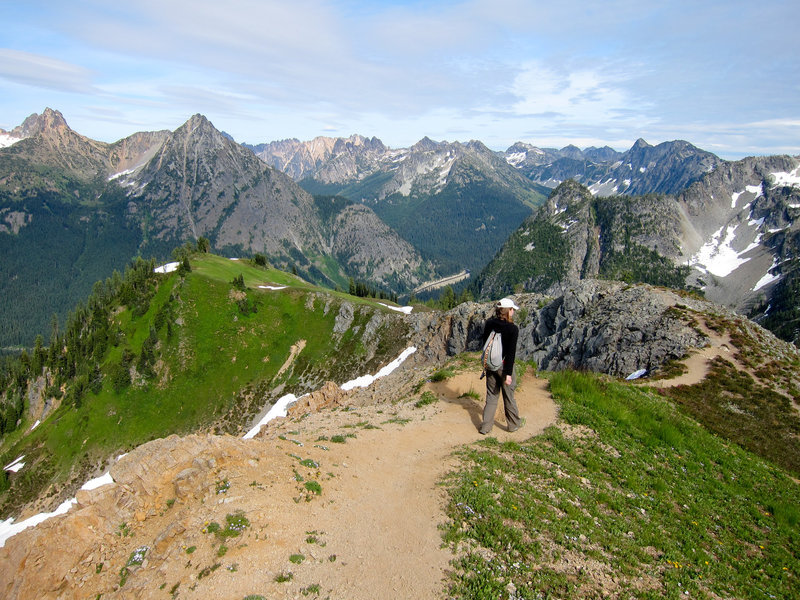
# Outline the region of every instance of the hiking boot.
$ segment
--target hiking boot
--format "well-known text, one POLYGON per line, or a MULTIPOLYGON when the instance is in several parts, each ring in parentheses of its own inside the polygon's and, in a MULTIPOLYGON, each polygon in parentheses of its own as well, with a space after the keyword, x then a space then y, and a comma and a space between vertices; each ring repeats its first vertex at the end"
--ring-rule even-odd
POLYGON ((519 426, 518 426, 514 428, 509 427, 507 430, 510 434, 520 429, 526 424, 526 419, 521 417, 519 426))

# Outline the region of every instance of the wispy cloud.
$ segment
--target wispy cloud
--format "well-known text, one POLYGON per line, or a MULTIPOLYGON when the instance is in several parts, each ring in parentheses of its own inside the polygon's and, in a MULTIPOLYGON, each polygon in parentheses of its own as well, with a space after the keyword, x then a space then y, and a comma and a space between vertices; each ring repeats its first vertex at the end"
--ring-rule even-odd
POLYGON ((748 145, 785 150, 798 147, 796 129, 785 124, 799 121, 800 63, 793 23, 793 3, 785 0, 648 3, 632 0, 537 2, 526 0, 432 0, 428 1, 282 0, 131 0, 121 3, 92 0, 70 3, 31 0, 14 5, 5 49, 0 50, 0 80, 14 84, 14 94, 0 95, 0 115, 26 114, 50 104, 81 120, 70 124, 102 140, 132 133, 129 124, 150 121, 159 127, 201 112, 239 139, 256 142, 285 137, 309 138, 327 132, 375 134, 391 145, 405 145, 425 136, 475 138, 501 148, 521 138, 539 144, 590 140, 620 143, 640 137, 657 142, 686 135, 693 143, 734 150, 743 130, 759 138, 748 145), (111 127, 113 110, 121 112, 118 128, 111 127), (101 106, 104 110, 94 122, 90 114, 101 106))
POLYGON ((45 89, 81 93, 91 93, 95 90, 91 84, 91 74, 88 69, 48 56, 17 50, 5 48, 0 48, 0 78, 19 84, 32 86, 45 89))

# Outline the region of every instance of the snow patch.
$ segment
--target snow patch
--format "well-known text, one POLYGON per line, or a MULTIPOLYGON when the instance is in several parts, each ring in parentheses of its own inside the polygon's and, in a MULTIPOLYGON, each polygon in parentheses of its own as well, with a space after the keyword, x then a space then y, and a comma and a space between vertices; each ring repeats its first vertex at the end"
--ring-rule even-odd
MULTIPOLYGON (((399 357, 381 369, 374 375, 365 375, 347 382, 339 387, 345 391, 358 387, 367 387, 377 379, 384 377, 390 374, 404 362, 407 357, 416 352, 416 347, 409 347, 401 353, 399 357)), ((280 417, 286 417, 288 413, 288 407, 299 399, 293 394, 287 394, 279 398, 262 419, 249 431, 245 434, 243 439, 251 439, 260 431, 261 427, 273 419, 280 417)))
POLYGON ((127 169, 129 170, 124 170, 114 174, 108 177, 107 181, 112 181, 125 176, 133 174, 135 171, 135 169, 127 169))
POLYGON ((755 194, 756 199, 757 198, 763 195, 763 190, 761 185, 753 185, 749 186, 746 186, 745 189, 748 192, 755 194))
POLYGON ((156 267, 154 270, 155 273, 160 273, 164 274, 176 271, 180 263, 178 262, 172 262, 156 267))
POLYGON ((784 172, 779 172, 771 173, 775 180, 775 184, 778 186, 789 186, 793 187, 800 186, 800 165, 792 171, 788 173, 784 172))
POLYGON ((299 398, 290 393, 279 398, 262 419, 249 431, 243 436, 243 439, 251 439, 258 433, 263 425, 275 418, 286 417, 288 408, 292 404, 296 402, 299 398))
POLYGON ((634 380, 638 379, 642 377, 647 373, 647 369, 639 369, 628 376, 627 375, 626 380, 634 380))
POLYGON ((84 484, 81 488, 83 490, 93 490, 103 486, 104 485, 113 484, 114 481, 109 471, 102 476, 91 480, 84 484))
POLYGON ((0 522, 0 549, 5 545, 6 540, 27 528, 35 526, 47 520, 52 517, 63 514, 69 511, 71 507, 77 504, 76 499, 71 499, 64 502, 54 511, 50 513, 41 513, 15 524, 13 518, 0 522))
POLYGON ((11 463, 5 467, 4 466, 4 471, 19 472, 23 468, 25 464, 22 460, 24 459, 25 455, 22 455, 16 459, 11 463))
POLYGON ((722 226, 698 251, 690 260, 689 264, 702 269, 718 277, 725 277, 750 259, 741 257, 743 255, 758 246, 758 238, 740 253, 732 248, 736 228, 734 225, 722 226))
POLYGON ((10 147, 12 145, 20 141, 25 138, 19 138, 15 137, 10 134, 6 133, 0 133, 0 148, 10 147))
POLYGON ((756 283, 752 289, 752 291, 757 291, 762 288, 772 283, 780 278, 780 274, 771 275, 771 271, 779 265, 778 261, 774 257, 773 263, 762 278, 756 283))
POLYGON ((378 302, 378 304, 387 308, 394 311, 399 312, 406 314, 410 314, 414 308, 411 306, 405 306, 401 307, 395 306, 391 306, 384 303, 378 302))
POLYGON ((517 153, 512 153, 506 156, 506 162, 512 166, 517 167, 524 162, 527 157, 527 152, 515 152, 517 153))
MULTIPOLYGON (((18 523, 14 523, 14 519, 10 518, 5 521, 0 522, 0 549, 5 545, 6 540, 27 528, 35 526, 55 516, 67 513, 72 507, 77 504, 77 500, 73 498, 62 503, 55 511, 48 513, 41 513, 27 519, 18 523)), ((115 483, 108 472, 105 475, 91 480, 85 483, 81 488, 83 490, 92 490, 107 484, 115 483)))
POLYGON ((367 387, 372 384, 375 380, 386 376, 390 374, 400 366, 407 358, 418 349, 412 346, 404 350, 399 357, 381 369, 374 375, 366 375, 347 382, 340 386, 342 390, 347 391, 359 387, 367 387))
POLYGON ((762 288, 766 286, 779 279, 781 275, 773 275, 768 272, 755 284, 751 291, 757 291, 762 288))
POLYGON ((275 290, 281 290, 286 288, 288 286, 278 286, 262 285, 258 285, 258 288, 262 289, 275 290))

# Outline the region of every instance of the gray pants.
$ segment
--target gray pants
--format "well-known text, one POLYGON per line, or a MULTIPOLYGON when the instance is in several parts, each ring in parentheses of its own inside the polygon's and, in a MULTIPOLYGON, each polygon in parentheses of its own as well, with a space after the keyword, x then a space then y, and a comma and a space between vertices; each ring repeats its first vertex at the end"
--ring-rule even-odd
POLYGON ((505 415, 508 426, 508 431, 514 431, 519 428, 521 423, 517 405, 514 398, 514 391, 517 383, 516 372, 515 368, 512 374, 512 380, 510 385, 505 385, 505 378, 498 372, 486 372, 486 386, 487 390, 486 403, 483 413, 483 420, 479 433, 486 434, 490 432, 494 424, 494 419, 497 408, 498 399, 501 392, 503 397, 505 415))

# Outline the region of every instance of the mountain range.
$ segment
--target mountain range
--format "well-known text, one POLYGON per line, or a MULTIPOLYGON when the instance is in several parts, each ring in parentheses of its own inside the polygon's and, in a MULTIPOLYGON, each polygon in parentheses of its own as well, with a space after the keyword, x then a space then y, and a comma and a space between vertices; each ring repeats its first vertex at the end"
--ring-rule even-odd
POLYGON ((797 338, 797 209, 798 159, 791 157, 754 157, 730 163, 681 140, 651 146, 640 138, 626 153, 607 148, 540 148, 520 142, 498 153, 478 141, 448 142, 424 138, 409 148, 391 149, 376 137, 318 138, 305 143, 294 139, 249 146, 239 144, 198 114, 176 130, 138 133, 110 145, 72 132, 59 112, 48 109, 9 132, 0 132, 0 271, 0 290, 12 301, 2 308, 1 345, 27 344, 87 293, 91 286, 138 254, 166 260, 178 245, 204 237, 213 250, 230 256, 263 254, 275 267, 293 269, 307 280, 342 289, 353 278, 401 295, 437 277, 466 272, 474 295, 487 298, 518 289, 556 293, 580 278, 605 277, 703 290, 706 296, 779 328, 786 339, 797 338))
POLYGON ((175 247, 205 236, 213 249, 232 255, 262 253, 276 266, 293 269, 310 280, 346 288, 349 277, 364 280, 380 287, 400 291, 413 288, 435 272, 435 266, 381 221, 371 208, 340 199, 313 197, 282 173, 264 164, 252 153, 216 130, 207 119, 197 114, 174 132, 139 133, 111 145, 91 140, 71 130, 59 112, 47 108, 42 115, 34 115, 3 137, 8 147, 0 149, 0 250, 5 258, 0 269, 0 291, 11 300, 2 307, 2 345, 31 343, 34 332, 43 333, 53 312, 61 316, 91 289, 93 283, 124 267, 135 254, 167 259, 175 247))
MULTIPOLYGON (((473 288, 477 296, 487 298, 522 290, 559 294, 579 279, 598 277, 643 282, 702 291, 711 300, 730 306, 768 325, 790 340, 800 340, 800 286, 798 217, 800 176, 798 157, 781 156, 753 157, 728 162, 681 139, 652 146, 640 138, 626 153, 607 148, 540 148, 520 142, 488 159, 489 150, 476 141, 464 144, 423 140, 408 149, 392 150, 375 138, 351 137, 347 139, 317 138, 309 142, 287 140, 253 147, 260 157, 298 180, 307 190, 324 189, 370 205, 412 243, 421 247, 393 214, 422 196, 426 201, 455 211, 463 208, 441 194, 459 160, 483 165, 479 172, 503 179, 508 186, 516 186, 521 174, 538 186, 532 189, 550 196, 506 237, 503 247, 484 268, 473 274, 473 288)), ((474 178, 459 189, 458 195, 474 193, 474 178)), ((474 243, 475 235, 466 228, 457 235, 474 243)), ((524 199, 528 184, 520 184, 515 195, 524 199)))
POLYGON ((544 201, 548 190, 534 183, 497 154, 478 141, 463 143, 436 142, 426 137, 407 149, 390 149, 377 139, 354 135, 346 139, 318 138, 306 143, 291 139, 252 147, 260 158, 296 179, 301 186, 312 193, 336 194, 370 207, 406 240, 446 271, 479 270, 488 262, 505 239, 533 209, 544 201))

